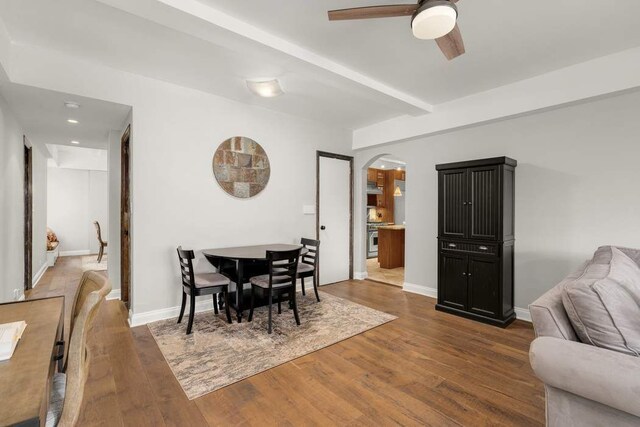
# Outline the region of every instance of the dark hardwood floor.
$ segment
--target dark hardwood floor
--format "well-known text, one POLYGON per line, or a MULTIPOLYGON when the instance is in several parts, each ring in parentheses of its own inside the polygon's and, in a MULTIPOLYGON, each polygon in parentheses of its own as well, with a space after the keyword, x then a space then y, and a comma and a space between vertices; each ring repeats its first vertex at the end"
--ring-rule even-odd
MULTIPOLYGON (((505 330, 435 311, 435 300, 404 292, 396 287, 365 281, 353 281, 322 287, 322 291, 399 316, 397 320, 191 401, 187 399, 146 326, 128 328, 126 307, 119 301, 108 301, 102 307, 90 339, 92 358, 79 426, 129 426, 326 425, 470 425, 500 425, 523 426, 544 424, 544 394, 542 385, 534 376, 528 362, 528 347, 535 335, 529 323, 517 321, 505 330)), ((59 258, 55 267, 47 271, 29 298, 62 293, 72 296, 81 273, 79 257, 59 258)))

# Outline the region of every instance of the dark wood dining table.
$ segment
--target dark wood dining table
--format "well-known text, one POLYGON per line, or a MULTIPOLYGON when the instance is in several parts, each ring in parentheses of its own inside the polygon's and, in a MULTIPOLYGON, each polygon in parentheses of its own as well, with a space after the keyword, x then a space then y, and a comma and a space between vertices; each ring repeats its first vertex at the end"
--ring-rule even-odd
POLYGON ((63 334, 64 300, 63 296, 11 303, 0 304, 0 324, 24 320, 27 324, 11 358, 5 361, 0 361, 0 425, 44 426, 49 402, 49 392, 51 379, 64 349, 62 340, 63 334))
MULTIPOLYGON (((250 289, 244 287, 251 277, 268 273, 267 251, 285 251, 301 248, 301 255, 309 251, 301 245, 289 244, 266 244, 262 245, 223 248, 213 249, 206 249, 202 251, 206 259, 221 273, 237 284, 236 291, 230 293, 230 305, 236 312, 238 323, 241 323, 243 310, 248 307, 250 299, 250 289)), ((264 305, 265 301, 259 299, 257 306, 264 305)))

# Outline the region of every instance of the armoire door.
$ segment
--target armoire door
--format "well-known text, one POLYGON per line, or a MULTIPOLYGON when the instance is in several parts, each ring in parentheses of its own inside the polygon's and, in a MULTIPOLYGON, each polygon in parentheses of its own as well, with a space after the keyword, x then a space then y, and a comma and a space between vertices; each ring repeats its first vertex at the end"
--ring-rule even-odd
POLYGON ((467 264, 468 260, 466 255, 453 254, 445 253, 441 253, 440 258, 441 265, 440 268, 440 279, 439 298, 441 304, 460 309, 465 309, 467 301, 467 264))
POLYGON ((498 184, 499 170, 498 166, 486 166, 486 167, 469 168, 469 195, 468 200, 466 200, 470 218, 469 223, 469 238, 489 240, 494 240, 498 239, 499 218, 500 217, 499 206, 500 193, 498 184))
POLYGON ((439 223, 441 237, 457 237, 461 238, 466 237, 468 231, 467 193, 468 182, 467 175, 467 169, 455 169, 441 172, 439 182, 440 189, 439 194, 439 223))
POLYGON ((499 307, 499 282, 500 278, 498 258, 483 256, 476 256, 470 255, 468 266, 468 311, 484 316, 496 317, 499 307))

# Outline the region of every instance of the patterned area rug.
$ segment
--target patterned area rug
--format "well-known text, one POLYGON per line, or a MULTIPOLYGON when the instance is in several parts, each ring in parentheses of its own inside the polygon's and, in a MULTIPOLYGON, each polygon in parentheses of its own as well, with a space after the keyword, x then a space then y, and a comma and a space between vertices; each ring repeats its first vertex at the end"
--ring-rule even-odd
POLYGON ((100 263, 97 262, 97 255, 82 256, 82 272, 91 270, 94 271, 104 271, 108 269, 107 265, 107 255, 104 255, 100 263))
POLYGON ((395 319, 396 317, 323 292, 320 293, 321 303, 316 302, 313 292, 308 292, 306 297, 298 293, 299 310, 301 325, 297 327, 292 313, 286 302, 282 304, 282 314, 278 315, 274 305, 273 332, 270 336, 267 332, 267 306, 255 309, 253 321, 239 324, 235 321, 232 325, 225 322, 223 314, 217 316, 211 311, 196 314, 191 336, 186 335, 186 315, 181 324, 176 324, 177 319, 170 319, 148 324, 149 329, 178 381, 189 399, 193 399, 356 335, 395 319))

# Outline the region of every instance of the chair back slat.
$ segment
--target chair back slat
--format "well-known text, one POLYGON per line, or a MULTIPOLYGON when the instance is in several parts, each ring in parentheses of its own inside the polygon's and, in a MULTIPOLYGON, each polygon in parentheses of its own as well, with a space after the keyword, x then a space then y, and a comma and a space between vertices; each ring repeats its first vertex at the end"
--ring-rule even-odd
POLYGON ((267 259, 269 266, 269 287, 271 287, 275 284, 283 284, 290 283, 295 286, 301 248, 297 248, 297 249, 285 251, 267 251, 267 259))
POLYGON ((320 241, 312 239, 305 238, 301 238, 301 244, 309 251, 301 256, 301 262, 307 264, 311 265, 316 269, 319 261, 319 251, 320 241))
POLYGON ((180 245, 177 250, 179 260, 182 283, 183 285, 192 289, 195 289, 195 282, 193 266, 193 259, 195 259, 195 254, 193 250, 183 250, 180 245))

